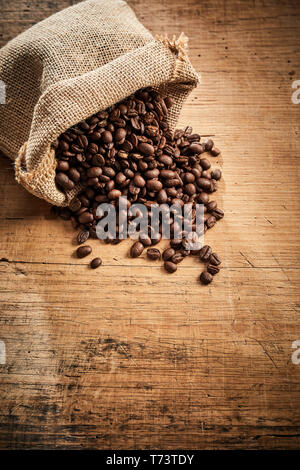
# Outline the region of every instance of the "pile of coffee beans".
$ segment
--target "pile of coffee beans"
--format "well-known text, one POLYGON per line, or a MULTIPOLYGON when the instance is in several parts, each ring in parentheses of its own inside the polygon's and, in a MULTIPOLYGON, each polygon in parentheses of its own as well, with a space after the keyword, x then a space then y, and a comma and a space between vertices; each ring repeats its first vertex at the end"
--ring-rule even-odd
MULTIPOLYGON (((144 204, 148 211, 150 224, 151 208, 155 205, 162 204, 183 206, 187 203, 204 205, 204 232, 214 226, 225 215, 211 196, 217 191, 217 181, 222 177, 220 168, 211 170, 211 162, 204 154, 209 154, 213 157, 219 156, 220 152, 209 138, 202 142, 199 134, 193 132, 191 126, 172 132, 169 128, 167 121, 168 113, 174 102, 170 96, 162 96, 150 87, 138 91, 124 100, 96 114, 68 129, 53 144, 57 157, 56 184, 60 190, 72 190, 80 184, 81 190, 71 202, 68 208, 57 209, 62 219, 71 219, 74 228, 79 230, 77 238, 79 245, 83 244, 90 238, 97 238, 96 226, 101 217, 96 211, 99 204, 109 202, 118 208, 118 200, 126 195, 128 212, 133 203, 144 204)), ((200 260, 208 263, 207 268, 200 276, 200 281, 205 284, 210 283, 214 275, 219 272, 220 258, 208 245, 198 250, 189 251, 185 232, 181 238, 174 238, 175 222, 171 215, 169 223, 171 235, 170 246, 161 254, 159 249, 152 247, 161 240, 161 229, 155 234, 149 224, 149 231, 131 246, 130 255, 134 258, 140 256, 146 247, 148 260, 163 260, 165 269, 169 273, 175 272, 179 263, 190 254, 199 256, 200 260)), ((81 258, 90 254, 92 250, 90 246, 85 245, 78 247, 77 256, 81 258)), ((116 244, 123 240, 117 237, 122 228, 117 226, 117 236, 108 234, 106 242, 116 244)), ((93 269, 101 265, 101 258, 95 258, 90 264, 93 269)), ((192 213, 192 229, 194 228, 196 215, 192 213)))

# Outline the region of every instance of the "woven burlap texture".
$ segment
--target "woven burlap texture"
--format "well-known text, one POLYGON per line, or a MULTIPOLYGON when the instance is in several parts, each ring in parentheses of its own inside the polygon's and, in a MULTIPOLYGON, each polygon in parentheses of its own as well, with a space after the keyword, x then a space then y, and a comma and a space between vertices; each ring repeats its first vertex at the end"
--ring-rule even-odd
POLYGON ((57 206, 65 206, 79 190, 80 186, 71 191, 63 192, 55 186, 55 154, 50 144, 63 132, 71 126, 119 101, 143 87, 151 86, 171 95, 175 102, 169 117, 170 128, 174 128, 184 100, 192 89, 197 85, 199 77, 191 65, 187 55, 187 39, 182 33, 178 39, 156 38, 139 22, 131 8, 123 0, 87 0, 61 11, 35 25, 8 43, 0 52, 0 79, 6 84, 6 105, 0 105, 0 149, 15 162, 15 172, 17 181, 33 194, 57 206))

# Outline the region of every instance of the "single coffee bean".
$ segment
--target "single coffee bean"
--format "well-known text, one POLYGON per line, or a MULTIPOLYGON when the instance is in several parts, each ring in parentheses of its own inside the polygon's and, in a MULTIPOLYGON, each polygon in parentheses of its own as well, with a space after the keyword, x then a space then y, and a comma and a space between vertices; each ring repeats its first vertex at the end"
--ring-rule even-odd
POLYGON ((118 199, 122 194, 123 193, 119 190, 117 189, 113 189, 109 191, 108 196, 109 199, 112 200, 118 199))
POLYGON ((83 245, 85 246, 81 246, 76 250, 77 256, 78 258, 82 258, 87 256, 92 252, 92 248, 88 245, 83 245))
POLYGON ((57 162, 57 164, 56 171, 59 172, 67 172, 70 168, 69 163, 67 161, 61 160, 57 162))
POLYGON ((208 212, 210 212, 214 211, 217 207, 217 202, 215 201, 211 201, 207 203, 206 207, 208 212))
POLYGON ((207 151, 211 151, 212 147, 213 149, 214 143, 212 139, 207 139, 204 141, 205 151, 209 152, 207 151))
POLYGON ((202 158, 204 159, 200 159, 199 163, 203 170, 207 170, 211 167, 211 163, 210 162, 207 158, 202 158))
POLYGON ((217 266, 217 265, 221 264, 221 260, 218 254, 214 253, 211 253, 210 257, 209 258, 209 263, 217 266))
POLYGON ((207 266, 207 270, 210 274, 215 275, 219 273, 220 269, 219 267, 212 264, 208 264, 207 266))
POLYGON ((166 271, 170 273, 174 273, 177 269, 177 265, 171 261, 165 261, 164 263, 164 267, 166 271))
POLYGON ((94 217, 92 213, 86 211, 86 212, 81 213, 78 218, 78 221, 82 224, 84 224, 92 222, 94 219, 94 217))
POLYGON ((139 144, 138 148, 141 153, 147 156, 153 155, 154 153, 154 147, 152 145, 142 142, 144 143, 139 144))
POLYGON ((221 170, 219 169, 214 169, 211 173, 211 178, 212 178, 216 180, 220 180, 222 175, 221 170))
POLYGON ((208 261, 212 252, 212 250, 210 246, 209 245, 205 245, 200 249, 199 256, 202 261, 208 261))
POLYGON ((207 227, 210 228, 211 228, 215 225, 216 221, 215 217, 212 214, 211 216, 207 218, 206 223, 207 227))
POLYGON ((172 248, 168 248, 164 250, 162 256, 163 260, 166 261, 173 257, 175 254, 175 250, 172 248))
POLYGON ((93 269, 95 269, 99 267, 102 263, 102 259, 98 257, 96 258, 95 258, 91 261, 90 266, 93 269))
POLYGON ((220 150, 218 148, 214 147, 210 150, 211 155, 215 157, 219 155, 220 154, 220 150))
POLYGON ((181 253, 176 253, 171 257, 170 261, 173 263, 178 264, 183 261, 183 259, 186 257, 181 253))
POLYGON ((189 148, 190 153, 195 154, 200 154, 204 152, 204 147, 200 144, 194 143, 190 145, 189 148))
POLYGON ((93 178, 98 177, 102 175, 102 168, 95 166, 87 169, 87 175, 89 178, 93 178))
POLYGON ((158 180, 152 179, 147 181, 147 189, 151 191, 157 192, 161 190, 163 186, 161 182, 158 180))
POLYGON ((55 181, 56 183, 65 189, 70 190, 74 188, 74 183, 65 173, 61 172, 60 172, 56 174, 55 181))
POLYGON ((136 175, 133 180, 133 181, 135 185, 136 186, 140 188, 144 187, 146 183, 144 179, 141 175, 136 175))
POLYGON ((200 279, 201 283, 206 285, 212 282, 213 278, 213 277, 209 272, 205 271, 203 271, 200 276, 200 279))
POLYGON ((159 260, 161 258, 161 254, 159 249, 154 248, 150 248, 148 249, 147 250, 147 257, 151 260, 159 260))
POLYGON ((102 137, 103 142, 105 142, 107 144, 112 143, 113 139, 113 136, 111 132, 107 130, 103 132, 102 137))
POLYGON ((69 204, 69 207, 72 212, 77 212, 81 207, 81 201, 76 197, 72 199, 69 204))
POLYGON ((221 209, 217 208, 212 211, 211 210, 211 214, 217 219, 215 220, 219 220, 223 218, 224 217, 224 213, 221 209))
POLYGON ((167 202, 168 198, 168 196, 165 190, 163 189, 162 189, 157 193, 157 197, 156 198, 158 203, 161 204, 165 204, 167 202))
POLYGON ((88 239, 90 234, 89 235, 89 231, 85 230, 82 230, 82 231, 78 233, 77 238, 78 243, 80 244, 85 243, 87 239, 88 239))
POLYGON ((210 191, 211 187, 211 181, 209 179, 200 177, 196 181, 198 187, 205 191, 210 191))
POLYGON ((130 254, 132 258, 136 258, 140 256, 142 253, 144 249, 144 246, 141 242, 137 241, 132 246, 130 252, 130 254))

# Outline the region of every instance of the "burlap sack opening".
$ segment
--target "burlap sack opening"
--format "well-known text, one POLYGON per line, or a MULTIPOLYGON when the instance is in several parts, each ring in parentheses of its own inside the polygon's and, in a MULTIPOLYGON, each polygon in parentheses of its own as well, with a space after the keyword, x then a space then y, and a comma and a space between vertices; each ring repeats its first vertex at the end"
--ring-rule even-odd
POLYGON ((55 184, 55 154, 50 145, 59 135, 71 126, 121 100, 143 87, 151 86, 173 97, 175 103, 170 112, 169 121, 170 127, 174 128, 184 100, 198 82, 198 76, 187 58, 187 39, 183 34, 177 39, 156 39, 143 27, 127 4, 121 0, 89 0, 66 9, 33 26, 6 45, 0 52, 0 78, 6 84, 7 94, 6 104, 0 107, 0 149, 15 161, 16 180, 33 194, 57 206, 66 206, 81 188, 80 184, 73 191, 61 192, 55 184))

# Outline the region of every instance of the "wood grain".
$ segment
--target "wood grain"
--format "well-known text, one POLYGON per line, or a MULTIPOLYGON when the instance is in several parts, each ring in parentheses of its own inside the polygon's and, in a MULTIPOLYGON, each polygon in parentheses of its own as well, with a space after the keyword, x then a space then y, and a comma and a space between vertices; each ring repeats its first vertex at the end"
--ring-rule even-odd
MULTIPOLYGON (((216 196, 227 217, 207 235, 207 240, 223 258, 223 269, 210 287, 201 286, 197 281, 202 266, 195 258, 187 259, 173 276, 166 274, 158 264, 146 261, 145 256, 135 260, 127 258, 128 242, 112 247, 94 241, 93 250, 103 258, 103 266, 97 271, 88 270, 87 261, 74 258, 74 233, 67 222, 50 219, 48 205, 30 195, 14 182, 12 163, 3 156, 0 160, 1 207, 0 224, 0 338, 6 345, 7 363, 0 366, 0 449, 160 449, 238 449, 294 449, 300 447, 300 366, 292 362, 292 343, 300 338, 299 315, 300 306, 299 229, 299 106, 291 103, 292 81, 300 78, 300 52, 299 48, 300 6, 298 1, 228 1, 131 0, 130 4, 141 21, 155 34, 185 32, 190 38, 190 58, 202 77, 202 83, 190 96, 181 114, 179 125, 190 124, 203 135, 213 135, 216 143, 222 150, 222 156, 212 162, 223 167, 224 180, 216 196)), ((1 1, 0 45, 40 20, 76 1, 1 1)))

